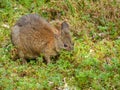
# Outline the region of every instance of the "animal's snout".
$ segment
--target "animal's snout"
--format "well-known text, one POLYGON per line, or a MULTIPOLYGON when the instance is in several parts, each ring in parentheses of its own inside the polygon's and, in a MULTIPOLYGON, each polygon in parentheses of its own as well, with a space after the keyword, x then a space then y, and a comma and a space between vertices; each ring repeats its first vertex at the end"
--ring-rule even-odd
POLYGON ((74 50, 74 44, 73 44, 70 49, 70 51, 74 50))
POLYGON ((70 48, 70 50, 73 50, 74 48, 74 44, 73 42, 70 48))
POLYGON ((64 43, 64 49, 70 51, 72 51, 74 48, 74 43, 68 44, 64 43))

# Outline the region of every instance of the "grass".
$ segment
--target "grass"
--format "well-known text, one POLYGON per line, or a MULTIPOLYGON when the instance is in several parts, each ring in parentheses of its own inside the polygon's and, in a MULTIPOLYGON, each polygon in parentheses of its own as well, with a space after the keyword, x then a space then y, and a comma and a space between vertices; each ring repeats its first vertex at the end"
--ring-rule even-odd
MULTIPOLYGON (((66 0, 62 1, 58 0, 19 0, 1 0, 0 3, 0 90, 58 90, 114 90, 119 90, 120 88, 120 43, 120 30, 119 32, 120 26, 120 7, 119 0, 66 0), (11 43, 10 36, 11 28, 14 24, 21 16, 27 14, 31 13, 37 13, 48 20, 58 19, 63 21, 66 20, 69 22, 74 43, 74 50, 71 52, 61 51, 57 61, 55 63, 51 63, 47 65, 43 62, 42 57, 38 57, 38 61, 31 60, 26 65, 21 65, 19 60, 15 61, 11 60, 11 50, 13 49, 13 45, 11 43)), ((54 61, 54 59, 51 60, 54 61)))

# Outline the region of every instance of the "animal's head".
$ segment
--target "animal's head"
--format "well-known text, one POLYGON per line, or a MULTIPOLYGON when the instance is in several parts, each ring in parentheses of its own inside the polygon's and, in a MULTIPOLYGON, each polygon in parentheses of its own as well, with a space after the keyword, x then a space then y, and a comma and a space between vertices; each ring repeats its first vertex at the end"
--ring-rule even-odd
POLYGON ((58 32, 56 36, 56 37, 58 40, 58 47, 63 48, 61 49, 69 50, 67 51, 73 50, 73 45, 72 38, 71 38, 69 26, 65 20, 64 23, 63 21, 60 25, 60 23, 56 23, 55 26, 56 27, 58 32))
POLYGON ((72 38, 71 38, 69 26, 65 20, 61 25, 61 37, 64 44, 64 47, 65 49, 71 51, 69 50, 73 50, 73 45, 72 38))

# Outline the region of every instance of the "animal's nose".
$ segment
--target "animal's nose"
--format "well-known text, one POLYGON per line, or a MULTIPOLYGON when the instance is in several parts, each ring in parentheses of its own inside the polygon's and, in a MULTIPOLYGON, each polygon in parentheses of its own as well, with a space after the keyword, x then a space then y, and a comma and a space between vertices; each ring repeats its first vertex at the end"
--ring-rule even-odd
POLYGON ((72 51, 74 49, 74 45, 73 44, 70 48, 69 46, 69 51, 72 51))
POLYGON ((71 49, 72 51, 74 48, 74 46, 72 46, 71 49))
POLYGON ((72 43, 71 50, 75 49, 74 48, 74 43, 72 43))
POLYGON ((73 48, 74 47, 74 43, 72 43, 73 48))

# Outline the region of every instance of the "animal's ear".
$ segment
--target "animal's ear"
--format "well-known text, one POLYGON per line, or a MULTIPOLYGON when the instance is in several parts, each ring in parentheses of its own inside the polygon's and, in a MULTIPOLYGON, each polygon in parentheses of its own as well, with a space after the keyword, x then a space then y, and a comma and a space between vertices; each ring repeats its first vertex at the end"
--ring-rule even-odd
POLYGON ((61 30, 59 30, 55 27, 52 27, 51 29, 54 34, 58 36, 62 35, 61 34, 61 30))
POLYGON ((61 35, 61 30, 59 30, 55 28, 54 29, 54 34, 59 35, 61 35))
POLYGON ((61 22, 58 20, 54 20, 49 23, 58 30, 61 30, 61 22))
POLYGON ((54 34, 59 35, 61 35, 61 25, 60 21, 51 21, 50 24, 52 25, 54 34))
POLYGON ((69 26, 65 20, 61 25, 61 30, 69 30, 69 26))

